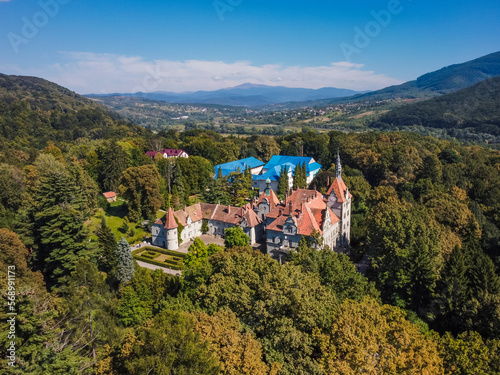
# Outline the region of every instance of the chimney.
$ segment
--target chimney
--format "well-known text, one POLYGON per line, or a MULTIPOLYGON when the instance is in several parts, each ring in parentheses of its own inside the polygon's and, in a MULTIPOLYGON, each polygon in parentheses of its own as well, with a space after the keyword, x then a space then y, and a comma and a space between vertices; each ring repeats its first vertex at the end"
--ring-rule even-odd
POLYGON ((289 210, 290 216, 292 216, 293 210, 293 203, 291 200, 288 204, 289 206, 289 210))

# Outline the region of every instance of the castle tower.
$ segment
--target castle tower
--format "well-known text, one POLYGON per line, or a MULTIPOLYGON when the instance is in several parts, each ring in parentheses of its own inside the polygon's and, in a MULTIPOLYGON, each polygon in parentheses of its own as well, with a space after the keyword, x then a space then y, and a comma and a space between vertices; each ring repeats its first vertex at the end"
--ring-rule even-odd
POLYGON ((335 170, 336 174, 336 178, 340 180, 342 179, 342 168, 339 151, 338 149, 337 153, 336 168, 335 170))
POLYGON ((339 234, 337 242, 339 246, 348 246, 350 242, 351 207, 351 202, 352 198, 347 187, 342 179, 342 166, 339 153, 337 151, 336 170, 336 176, 327 193, 328 199, 327 204, 338 217, 340 219, 339 224, 339 234))
POLYGON ((165 228, 166 232, 166 248, 169 250, 177 250, 179 246, 178 245, 178 225, 175 220, 174 213, 173 209, 170 207, 167 213, 166 218, 165 228))

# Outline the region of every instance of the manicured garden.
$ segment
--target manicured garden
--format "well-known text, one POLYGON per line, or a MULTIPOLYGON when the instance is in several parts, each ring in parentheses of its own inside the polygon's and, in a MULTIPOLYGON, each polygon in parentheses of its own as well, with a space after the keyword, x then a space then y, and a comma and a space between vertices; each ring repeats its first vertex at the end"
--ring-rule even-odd
POLYGON ((186 255, 186 254, 168 250, 150 247, 145 247, 132 251, 133 258, 147 263, 176 270, 181 270, 183 266, 183 261, 186 255))

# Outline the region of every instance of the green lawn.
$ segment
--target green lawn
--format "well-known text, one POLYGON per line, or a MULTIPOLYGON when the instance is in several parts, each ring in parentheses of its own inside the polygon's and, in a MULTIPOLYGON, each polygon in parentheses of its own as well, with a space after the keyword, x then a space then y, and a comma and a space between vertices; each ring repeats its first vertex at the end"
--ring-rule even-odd
MULTIPOLYGON (((116 202, 112 202, 109 209, 106 211, 99 209, 95 215, 91 219, 87 226, 91 234, 92 241, 96 241, 97 237, 95 233, 96 228, 100 225, 103 214, 104 215, 108 226, 110 227, 118 242, 122 236, 131 244, 134 244, 143 241, 145 237, 150 237, 150 232, 146 232, 139 224, 129 223, 129 231, 126 233, 121 232, 119 229, 123 224, 126 213, 123 199, 116 202), (131 237, 130 233, 131 229, 135 232, 131 237)), ((156 217, 161 218, 165 214, 159 210, 156 217)))

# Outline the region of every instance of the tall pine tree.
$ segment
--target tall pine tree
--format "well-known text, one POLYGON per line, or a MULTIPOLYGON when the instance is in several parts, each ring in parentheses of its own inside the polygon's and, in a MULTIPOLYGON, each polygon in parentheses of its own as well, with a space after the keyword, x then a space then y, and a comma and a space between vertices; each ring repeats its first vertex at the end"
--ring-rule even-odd
POLYGON ((101 251, 100 263, 102 267, 105 272, 109 272, 116 267, 116 254, 117 242, 115 237, 111 229, 107 225, 106 221, 104 217, 102 217, 101 224, 96 233, 101 251))
POLYGON ((277 194, 277 195, 280 200, 284 200, 289 188, 289 177, 287 167, 282 167, 278 181, 277 194))
POLYGON ((35 244, 37 248, 36 255, 37 267, 42 270, 49 285, 56 286, 63 284, 74 269, 77 260, 88 255, 85 243, 86 235, 84 228, 85 214, 85 203, 80 190, 68 174, 58 172, 48 174, 42 178, 40 187, 36 195, 37 207, 33 207, 33 229, 35 244))
POLYGON ((133 258, 132 257, 130 246, 126 240, 122 237, 117 246, 116 251, 116 276, 121 285, 122 284, 126 283, 132 279, 135 271, 133 258))

